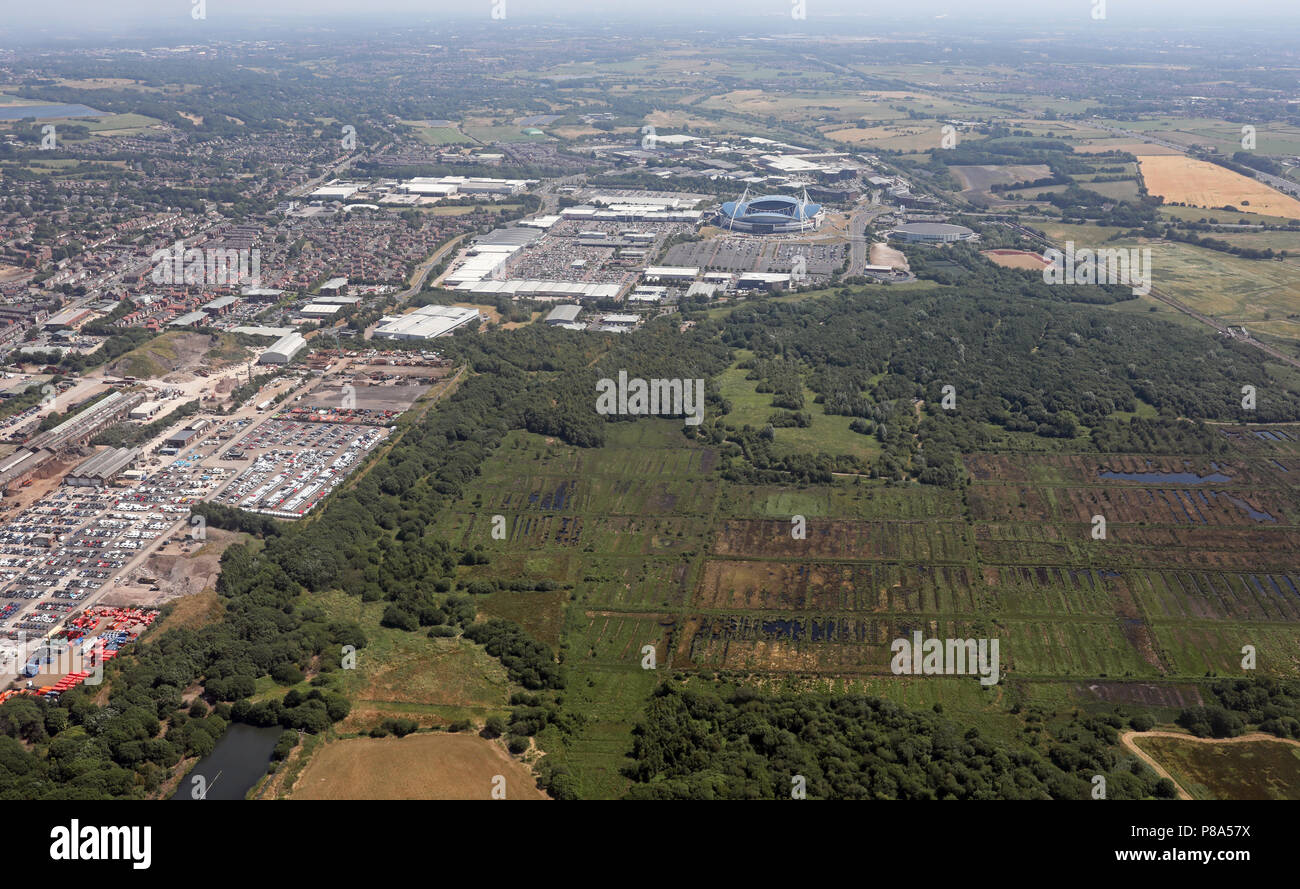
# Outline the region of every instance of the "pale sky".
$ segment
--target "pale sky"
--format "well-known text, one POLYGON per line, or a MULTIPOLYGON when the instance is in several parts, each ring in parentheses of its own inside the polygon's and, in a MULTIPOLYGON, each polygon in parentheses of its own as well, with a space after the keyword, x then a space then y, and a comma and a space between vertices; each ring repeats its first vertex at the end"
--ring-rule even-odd
POLYGON ((846 15, 865 20, 877 15, 881 21, 946 21, 987 27, 1002 24, 1047 30, 1092 22, 1094 6, 1105 3, 1105 25, 1194 24, 1226 19, 1249 28, 1276 26, 1279 21, 1300 22, 1300 4, 1293 0, 1086 0, 885 0, 621 0, 612 3, 599 0, 205 0, 206 18, 198 22, 190 12, 198 0, 57 0, 53 5, 4 0, 0 16, 0 34, 37 27, 48 33, 75 34, 90 29, 124 35, 143 30, 153 31, 213 24, 225 29, 272 18, 290 18, 323 23, 340 16, 359 16, 386 26, 404 20, 424 24, 451 23, 461 19, 490 21, 493 7, 504 3, 506 21, 558 16, 581 23, 638 18, 667 23, 677 20, 770 20, 795 26, 846 15), (797 19, 790 14, 796 2, 800 2, 807 18, 797 19))

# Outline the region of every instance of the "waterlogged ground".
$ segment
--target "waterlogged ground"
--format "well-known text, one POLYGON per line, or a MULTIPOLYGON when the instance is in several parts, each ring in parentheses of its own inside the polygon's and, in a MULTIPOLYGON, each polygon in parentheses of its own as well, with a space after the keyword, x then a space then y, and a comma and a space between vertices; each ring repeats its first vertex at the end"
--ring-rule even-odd
POLYGON ((466 578, 549 578, 572 589, 560 593, 497 592, 482 598, 482 612, 509 616, 552 644, 564 642, 569 680, 564 706, 584 719, 571 736, 545 729, 537 743, 575 776, 582 796, 617 796, 627 787, 621 773, 643 705, 664 672, 710 676, 721 669, 773 690, 813 687, 881 694, 916 707, 942 703, 949 713, 996 736, 1015 738, 1022 724, 1011 708, 1016 701, 1105 710, 1124 702, 1166 719, 1201 700, 1196 684, 1209 673, 1237 675, 1244 641, 1256 646, 1271 673, 1295 676, 1300 664, 1284 656, 1300 639, 1300 478, 1285 467, 1300 464, 1300 435, 1291 427, 1224 429, 1234 449, 1219 459, 1098 455, 967 456, 971 485, 951 490, 846 477, 826 486, 769 486, 726 483, 715 470, 719 454, 686 439, 673 421, 648 420, 611 426, 608 446, 589 451, 523 432, 511 434, 458 504, 440 518, 441 531, 464 545, 484 545, 492 564, 466 569, 466 578), (1000 638, 1002 685, 984 690, 973 677, 895 677, 890 671, 890 642, 917 631, 929 638, 1000 638), (491 539, 492 516, 505 516, 506 541, 491 539), (1107 518, 1107 538, 1094 540, 1092 517, 1107 518), (791 534, 795 515, 803 516, 804 537, 791 534), (651 650, 656 670, 642 669, 651 650))

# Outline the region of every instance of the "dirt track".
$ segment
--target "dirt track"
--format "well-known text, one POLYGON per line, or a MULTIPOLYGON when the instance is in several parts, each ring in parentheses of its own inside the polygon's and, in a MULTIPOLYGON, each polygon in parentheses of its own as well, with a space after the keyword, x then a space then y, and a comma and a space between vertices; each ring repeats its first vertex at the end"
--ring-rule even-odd
POLYGON ((1141 750, 1133 740, 1134 737, 1163 737, 1210 744, 1223 744, 1264 741, 1274 741, 1300 747, 1300 741, 1279 738, 1273 735, 1260 732, 1256 732, 1232 738, 1217 739, 1199 738, 1189 734, 1161 731, 1138 732, 1128 731, 1120 734, 1121 745, 1136 755, 1162 777, 1167 778, 1176 786, 1179 799, 1194 799, 1169 773, 1147 753, 1141 750))

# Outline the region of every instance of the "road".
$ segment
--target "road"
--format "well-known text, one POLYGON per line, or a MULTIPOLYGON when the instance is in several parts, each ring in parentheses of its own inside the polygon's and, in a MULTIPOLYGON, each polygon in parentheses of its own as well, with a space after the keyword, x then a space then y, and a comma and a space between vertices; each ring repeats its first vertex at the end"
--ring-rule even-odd
POLYGON ((892 211, 891 207, 871 203, 869 195, 865 195, 854 208, 850 215, 848 223, 848 232, 850 249, 848 266, 845 273, 845 277, 861 276, 869 263, 870 246, 874 239, 866 237, 866 226, 878 216, 892 211))

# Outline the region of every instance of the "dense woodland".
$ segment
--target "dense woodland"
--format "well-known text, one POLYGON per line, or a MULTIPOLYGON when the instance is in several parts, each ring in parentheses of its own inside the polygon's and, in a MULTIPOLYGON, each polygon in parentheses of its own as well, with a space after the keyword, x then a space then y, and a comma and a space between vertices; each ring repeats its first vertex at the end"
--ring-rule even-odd
POLYGON ((665 682, 658 688, 634 734, 633 765, 626 771, 634 783, 627 797, 634 799, 792 799, 797 775, 805 779, 806 798, 863 799, 1089 799, 1094 774, 1107 777, 1107 799, 1174 798, 1174 785, 1140 764, 1127 763, 1115 750, 1117 731, 1126 724, 1118 716, 1082 718, 1049 744, 1046 754, 994 742, 933 712, 913 711, 873 697, 815 695, 766 697, 744 687, 726 696, 665 682))

